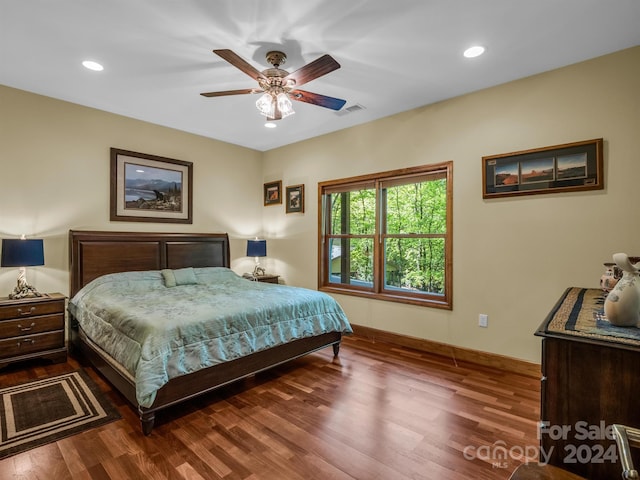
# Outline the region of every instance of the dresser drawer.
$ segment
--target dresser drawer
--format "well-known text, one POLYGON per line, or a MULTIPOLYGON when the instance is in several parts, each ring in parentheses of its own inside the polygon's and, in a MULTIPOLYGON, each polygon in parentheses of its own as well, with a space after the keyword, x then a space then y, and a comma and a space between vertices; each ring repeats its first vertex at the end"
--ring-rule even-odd
POLYGON ((57 330, 64 330, 64 315, 60 314, 53 314, 37 317, 29 317, 12 320, 8 320, 0 321, 0 339, 29 335, 57 330))
POLYGON ((35 352, 39 352, 57 348, 64 348, 64 331, 46 333, 17 337, 9 339, 0 340, 0 358, 15 357, 35 352))
POLYGON ((0 306, 0 320, 10 319, 14 319, 44 315, 56 313, 63 313, 65 304, 63 300, 52 300, 50 301, 44 301, 25 303, 6 304, 0 306))

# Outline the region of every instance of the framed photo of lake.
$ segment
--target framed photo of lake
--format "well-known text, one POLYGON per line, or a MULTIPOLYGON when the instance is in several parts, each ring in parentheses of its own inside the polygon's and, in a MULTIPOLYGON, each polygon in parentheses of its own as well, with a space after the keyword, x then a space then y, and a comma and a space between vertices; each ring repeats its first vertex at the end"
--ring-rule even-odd
POLYGON ((485 199, 507 196, 526 195, 604 189, 603 172, 603 138, 596 139, 503 154, 482 157, 483 195, 485 199))
POLYGON ((111 148, 111 183, 110 216, 111 221, 155 222, 163 223, 192 223, 192 197, 193 163, 158 156, 111 148))

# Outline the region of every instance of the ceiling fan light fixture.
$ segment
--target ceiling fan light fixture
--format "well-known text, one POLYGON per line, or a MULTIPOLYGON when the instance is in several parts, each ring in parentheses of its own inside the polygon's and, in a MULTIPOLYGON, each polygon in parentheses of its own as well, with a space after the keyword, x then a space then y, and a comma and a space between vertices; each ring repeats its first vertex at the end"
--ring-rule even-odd
POLYGON ((285 93, 279 93, 276 98, 278 107, 283 119, 295 113, 291 101, 285 93))
POLYGON ((275 113, 275 101, 270 93, 266 93, 260 97, 256 102, 256 106, 259 112, 263 115, 270 118, 274 117, 275 113))
POLYGON ((265 128, 267 128, 272 129, 277 127, 277 124, 274 122, 267 122, 264 124, 265 128))

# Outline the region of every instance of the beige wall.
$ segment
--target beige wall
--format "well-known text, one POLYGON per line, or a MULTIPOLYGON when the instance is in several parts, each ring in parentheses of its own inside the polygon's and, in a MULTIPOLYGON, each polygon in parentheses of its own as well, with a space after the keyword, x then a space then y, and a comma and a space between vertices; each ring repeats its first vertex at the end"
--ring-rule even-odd
MULTIPOLYGON (((27 277, 41 292, 57 291, 67 294, 69 290, 67 233, 69 229, 86 229, 148 231, 228 232, 231 240, 232 267, 240 272, 246 269, 242 263, 250 261, 244 256, 245 238, 262 233, 261 153, 210 139, 6 87, 0 86, 0 238, 15 238, 24 233, 28 236, 44 238, 45 266, 28 269, 27 277), (193 162, 193 225, 120 222, 111 222, 109 209, 110 147, 114 147, 193 162)), ((15 284, 17 269, 1 268, 0 273, 0 296, 6 296, 15 284)))
POLYGON ((353 323, 455 345, 539 362, 540 340, 532 335, 567 286, 597 287, 604 263, 617 251, 637 255, 640 250, 640 223, 635 215, 636 181, 640 176, 638 137, 640 130, 640 95, 637 88, 640 75, 640 47, 628 50, 379 120, 265 153, 264 180, 282 179, 284 185, 306 183, 307 214, 285 216, 281 208, 265 207, 264 227, 273 239, 269 242, 270 256, 278 259, 277 269, 290 283, 312 288, 316 286, 317 182, 398 168, 454 160, 454 309, 449 311, 336 295, 353 323), (483 200, 481 193, 481 156, 490 155, 596 138, 604 137, 605 189, 600 191, 483 200), (479 313, 489 314, 489 329, 477 327, 479 313))
MULTIPOLYGON (((640 97, 636 88, 640 72, 640 47, 625 51, 422 108, 262 154, 258 152, 174 130, 0 86, 0 238, 24 234, 45 238, 46 267, 30 268, 29 278, 40 290, 68 292, 67 230, 86 229, 206 232, 227 231, 232 239, 232 266, 238 273, 250 269, 251 261, 244 256, 245 238, 263 233, 268 240, 267 270, 282 275, 287 284, 316 288, 317 182, 326 180, 448 160, 454 160, 454 309, 449 311, 341 296, 337 297, 353 323, 538 362, 540 341, 532 334, 566 286, 596 287, 604 263, 617 251, 638 255, 640 227, 633 204, 640 163, 636 139, 640 130, 640 97), (605 191, 483 200, 481 194, 481 156, 601 137, 605 139, 605 191), (194 162, 194 225, 150 224, 109 221, 109 147, 115 147, 194 162), (303 183, 306 187, 306 214, 285 214, 284 205, 262 207, 262 182, 283 179, 283 186, 303 183), (478 313, 489 314, 489 329, 477 328, 478 313)), ((0 296, 14 287, 16 269, 0 268, 0 296)))

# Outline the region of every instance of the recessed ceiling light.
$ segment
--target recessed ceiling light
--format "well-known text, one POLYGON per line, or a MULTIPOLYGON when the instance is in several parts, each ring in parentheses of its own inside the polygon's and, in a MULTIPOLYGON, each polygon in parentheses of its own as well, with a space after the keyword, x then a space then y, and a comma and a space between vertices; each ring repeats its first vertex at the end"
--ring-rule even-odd
POLYGON ((273 122, 268 122, 263 125, 267 128, 268 128, 272 129, 277 127, 277 124, 273 122))
POLYGON ((485 47, 481 46, 472 46, 464 51, 463 55, 467 58, 473 58, 482 55, 485 51, 485 47))
POLYGON ((86 60, 82 62, 82 65, 86 68, 90 70, 97 71, 101 71, 105 68, 102 65, 94 61, 86 60))

